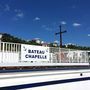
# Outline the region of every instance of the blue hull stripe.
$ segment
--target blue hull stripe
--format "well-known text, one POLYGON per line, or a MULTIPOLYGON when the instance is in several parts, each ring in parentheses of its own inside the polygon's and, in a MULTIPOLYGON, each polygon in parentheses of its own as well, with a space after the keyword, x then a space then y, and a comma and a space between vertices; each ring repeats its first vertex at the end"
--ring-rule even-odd
POLYGON ((30 88, 44 86, 58 84, 62 84, 66 83, 75 82, 83 81, 90 80, 90 77, 85 77, 83 78, 78 78, 70 79, 60 80, 52 81, 42 82, 29 84, 20 85, 14 86, 4 87, 0 88, 0 90, 14 90, 26 88, 30 88))

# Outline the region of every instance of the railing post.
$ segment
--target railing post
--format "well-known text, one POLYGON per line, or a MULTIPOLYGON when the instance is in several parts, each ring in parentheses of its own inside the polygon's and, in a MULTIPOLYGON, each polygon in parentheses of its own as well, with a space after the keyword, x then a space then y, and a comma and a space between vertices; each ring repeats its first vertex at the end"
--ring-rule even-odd
POLYGON ((18 45, 19 57, 19 62, 21 62, 21 46, 22 48, 21 44, 18 45))
POLYGON ((59 46, 59 51, 60 59, 59 57, 60 60, 60 64, 61 62, 61 48, 59 46))
POLYGON ((1 63, 3 63, 4 57, 4 52, 5 44, 6 43, 2 42, 3 47, 2 48, 2 59, 1 63))

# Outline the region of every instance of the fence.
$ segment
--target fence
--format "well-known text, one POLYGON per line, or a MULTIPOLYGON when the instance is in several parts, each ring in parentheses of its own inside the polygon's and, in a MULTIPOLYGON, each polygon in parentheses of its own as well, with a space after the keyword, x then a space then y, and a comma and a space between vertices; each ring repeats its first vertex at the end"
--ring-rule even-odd
POLYGON ((90 52, 88 51, 79 50, 75 50, 60 48, 50 48, 50 58, 51 62, 56 63, 85 63, 89 62, 90 56, 90 52))
MULTIPOLYGON (((88 63, 90 59, 90 51, 75 50, 67 49, 56 47, 50 47, 49 50, 49 63, 88 63)), ((22 61, 21 58, 21 48, 22 44, 16 43, 1 42, 0 43, 0 63, 17 63, 22 61)))
POLYGON ((20 44, 12 43, 4 42, 0 42, 0 63, 15 63, 19 61, 20 60, 20 56, 21 46, 20 44))

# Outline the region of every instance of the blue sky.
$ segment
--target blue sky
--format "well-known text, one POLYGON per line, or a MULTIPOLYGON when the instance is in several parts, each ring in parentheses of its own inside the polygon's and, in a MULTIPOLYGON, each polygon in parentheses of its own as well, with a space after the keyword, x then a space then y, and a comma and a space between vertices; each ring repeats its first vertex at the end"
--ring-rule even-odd
POLYGON ((56 40, 60 41, 59 40, 59 35, 57 36, 54 35, 54 33, 59 31, 59 25, 62 24, 62 30, 67 30, 67 33, 64 33, 63 36, 63 44, 71 43, 80 45, 85 46, 90 46, 90 0, 0 0, 0 32, 3 33, 8 33, 21 38, 24 39, 30 40, 35 38, 39 38, 47 42, 52 42, 56 40))

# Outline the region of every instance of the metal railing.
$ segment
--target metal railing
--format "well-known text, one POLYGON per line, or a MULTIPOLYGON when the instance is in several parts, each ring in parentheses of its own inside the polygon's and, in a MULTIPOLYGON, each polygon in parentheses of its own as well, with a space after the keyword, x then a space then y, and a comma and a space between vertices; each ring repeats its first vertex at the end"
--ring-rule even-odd
POLYGON ((18 62, 20 59, 21 45, 22 44, 14 43, 4 42, 0 42, 0 63, 5 63, 9 62, 10 63, 14 62, 18 62))
POLYGON ((21 50, 21 44, 15 43, 4 42, 0 42, 0 51, 3 52, 1 51, 8 52, 20 52, 21 50))

